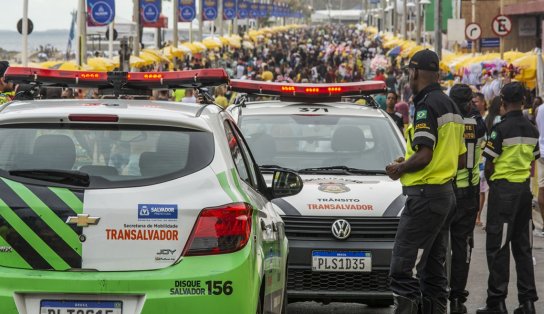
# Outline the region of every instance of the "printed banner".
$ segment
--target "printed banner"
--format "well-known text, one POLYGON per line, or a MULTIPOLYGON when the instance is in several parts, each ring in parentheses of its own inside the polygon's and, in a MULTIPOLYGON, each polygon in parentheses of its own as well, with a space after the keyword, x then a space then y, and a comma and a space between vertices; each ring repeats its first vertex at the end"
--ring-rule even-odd
POLYGON ((154 24, 158 22, 160 17, 162 6, 162 0, 140 0, 140 10, 142 25, 145 27, 149 27, 154 24))
POLYGON ((239 19, 244 19, 248 18, 249 14, 249 2, 243 1, 240 0, 239 2, 238 0, 237 13, 239 19))
POLYGON ((114 21, 115 15, 115 0, 87 0, 87 25, 92 27, 93 26, 105 26, 114 21))
POLYGON ((253 19, 258 17, 259 9, 259 4, 257 3, 250 3, 249 15, 250 16, 248 17, 253 19))
POLYGON ((179 10, 179 17, 178 21, 181 22, 192 22, 196 17, 196 15, 195 0, 179 0, 178 4, 179 10))
POLYGON ((259 6, 259 11, 258 16, 261 17, 266 17, 267 15, 267 4, 263 3, 260 3, 259 6))
POLYGON ((217 18, 218 14, 217 0, 202 0, 202 16, 203 20, 214 20, 217 18))
POLYGON ((223 19, 226 20, 231 20, 235 18, 236 16, 236 0, 224 0, 223 5, 223 19))

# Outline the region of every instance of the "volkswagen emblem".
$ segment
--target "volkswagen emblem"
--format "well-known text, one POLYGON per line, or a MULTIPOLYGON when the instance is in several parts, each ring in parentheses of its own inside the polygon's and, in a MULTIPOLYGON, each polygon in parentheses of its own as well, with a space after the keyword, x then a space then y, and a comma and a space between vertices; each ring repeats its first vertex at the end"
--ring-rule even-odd
POLYGON ((351 227, 348 221, 347 221, 343 219, 341 219, 334 221, 331 228, 332 234, 338 239, 343 240, 349 237, 351 232, 351 227))

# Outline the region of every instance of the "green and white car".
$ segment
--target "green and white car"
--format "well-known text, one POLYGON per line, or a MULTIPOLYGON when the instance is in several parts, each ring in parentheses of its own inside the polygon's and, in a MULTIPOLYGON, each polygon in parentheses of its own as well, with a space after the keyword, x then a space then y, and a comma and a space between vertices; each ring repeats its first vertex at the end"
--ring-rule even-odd
MULTIPOLYGON (((39 314, 234 313, 280 313, 285 310, 284 299, 288 245, 282 221, 269 201, 275 195, 293 195, 303 187, 299 176, 291 172, 275 172, 275 187, 267 188, 246 143, 229 114, 217 107, 143 100, 102 99, 98 100, 64 100, 14 101, 0 107, 0 314, 39 314)), ((98 81, 103 77, 65 71, 47 72, 34 69, 9 69, 5 77, 15 80, 32 72, 37 81, 88 75, 98 81)), ((147 84, 164 86, 168 76, 147 84)), ((179 78, 172 78, 167 87, 177 86, 179 78)), ((142 82, 134 80, 133 87, 142 82)))

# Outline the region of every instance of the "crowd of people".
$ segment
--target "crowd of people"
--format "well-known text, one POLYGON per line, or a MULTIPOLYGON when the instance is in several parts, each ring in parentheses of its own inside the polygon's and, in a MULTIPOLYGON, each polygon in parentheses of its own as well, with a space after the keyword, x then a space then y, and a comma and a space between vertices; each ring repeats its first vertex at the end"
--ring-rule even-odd
MULTIPOLYGON (((392 288, 395 294, 396 313, 417 313, 418 308, 433 309, 427 313, 445 313, 447 290, 442 262, 445 257, 444 237, 451 226, 453 255, 452 274, 457 278, 451 282, 450 305, 451 313, 466 313, 466 287, 474 227, 480 226, 486 229, 490 276, 487 305, 477 313, 506 313, 505 306, 509 255, 508 242, 513 242, 513 253, 518 263, 519 313, 535 313, 533 302, 537 300, 531 252, 528 241, 533 229, 531 214, 532 198, 529 177, 538 181, 539 193, 534 206, 540 209, 544 221, 544 159, 538 159, 536 172, 534 158, 544 152, 544 110, 540 110, 543 99, 513 80, 513 75, 493 75, 492 80, 470 82, 458 77, 454 84, 442 84, 449 74, 440 73, 438 56, 429 50, 420 51, 410 59, 390 58, 386 64, 375 62, 377 55, 383 61, 386 52, 378 35, 369 35, 362 26, 322 25, 296 29, 274 34, 255 47, 233 49, 229 48, 180 58, 174 65, 176 70, 218 67, 226 69, 231 78, 275 82, 304 83, 331 83, 376 80, 385 82, 388 91, 373 97, 378 106, 389 114, 399 129, 403 130, 408 141, 406 157, 398 159, 388 167, 387 172, 392 179, 401 179, 408 199, 399 227, 391 266, 392 288), (489 193, 488 219, 485 226, 481 214, 487 199, 489 193), (428 231, 415 226, 423 222, 429 224, 428 231), (467 156, 458 171, 459 155, 467 156), (417 268, 419 282, 412 271, 417 268), (431 286, 428 278, 436 281, 431 286), (453 177, 456 185, 450 184, 453 177)), ((49 88, 39 92, 41 98, 100 98, 97 90, 49 88)), ((199 102, 192 88, 171 91, 158 91, 152 95, 154 99, 191 103, 199 102)), ((212 91, 218 106, 227 107, 234 98, 227 88, 220 86, 212 91)), ((0 82, 0 103, 13 99, 16 88, 2 78, 0 82)), ((0 61, 0 77, 9 65, 0 61)), ((538 235, 544 236, 544 230, 538 230, 538 235)))

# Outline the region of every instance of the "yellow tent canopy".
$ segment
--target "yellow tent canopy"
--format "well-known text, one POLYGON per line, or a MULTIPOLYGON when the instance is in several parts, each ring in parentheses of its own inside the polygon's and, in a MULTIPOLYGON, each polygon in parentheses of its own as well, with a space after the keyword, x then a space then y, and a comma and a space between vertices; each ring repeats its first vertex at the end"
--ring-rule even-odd
POLYGON ((217 48, 221 48, 223 45, 222 40, 217 37, 208 37, 203 40, 202 43, 206 48, 212 50, 217 48))

